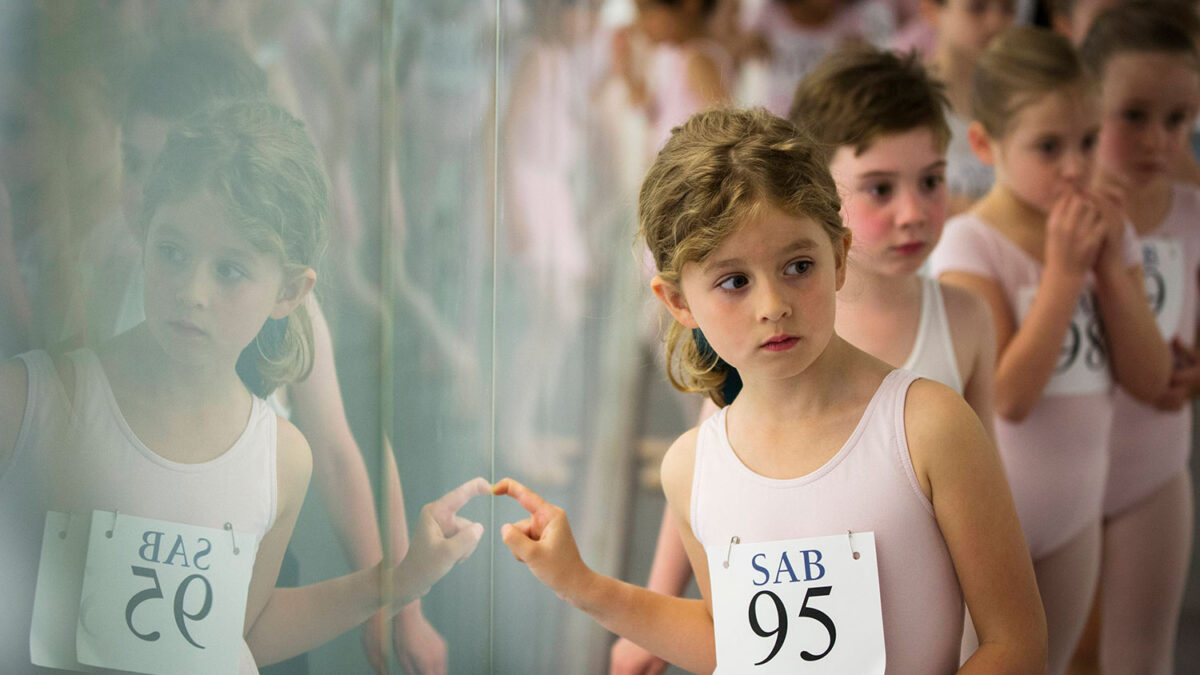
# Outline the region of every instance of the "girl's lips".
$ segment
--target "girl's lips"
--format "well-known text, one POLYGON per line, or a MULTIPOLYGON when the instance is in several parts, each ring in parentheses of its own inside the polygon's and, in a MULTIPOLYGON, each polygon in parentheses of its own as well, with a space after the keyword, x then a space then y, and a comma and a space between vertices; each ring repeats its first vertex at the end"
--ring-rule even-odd
POLYGON ((894 250, 903 255, 913 255, 919 253, 925 249, 925 242, 914 242, 894 247, 894 250))
POLYGON ((770 340, 762 345, 762 348, 769 351, 784 351, 790 349, 798 343, 799 338, 789 336, 770 340))
POLYGON ((168 324, 178 331, 193 336, 205 336, 207 333, 191 322, 177 320, 175 321, 170 321, 168 324))

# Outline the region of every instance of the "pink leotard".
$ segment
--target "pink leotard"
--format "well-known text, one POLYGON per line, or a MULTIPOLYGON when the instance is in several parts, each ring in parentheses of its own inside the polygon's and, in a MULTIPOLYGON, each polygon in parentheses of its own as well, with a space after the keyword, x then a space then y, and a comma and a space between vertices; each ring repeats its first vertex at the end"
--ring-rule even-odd
MULTIPOLYGON (((1185 404, 1181 410, 1173 412, 1161 411, 1134 399, 1118 387, 1115 392, 1114 420, 1110 449, 1110 468, 1104 502, 1104 516, 1116 515, 1155 491, 1187 466, 1192 436, 1192 406, 1185 404)), ((1189 348, 1194 344, 1197 321, 1197 281, 1200 268, 1200 189, 1187 184, 1175 184, 1172 190, 1172 201, 1166 217, 1154 231, 1141 239, 1147 290, 1156 311, 1159 327, 1166 339, 1177 338, 1189 348)))
MULTIPOLYGON (((1022 422, 1012 422, 998 415, 995 420, 996 439, 1030 551, 1035 561, 1059 549, 1090 523, 1099 520, 1108 465, 1106 449, 1112 421, 1112 381, 1098 331, 1095 306, 1090 293, 1084 293, 1066 339, 1058 369, 1030 414, 1022 422)), ((990 279, 999 285, 1018 324, 1041 279, 1043 265, 974 214, 964 214, 948 221, 942 240, 930 260, 935 275, 950 271, 965 272, 990 279)), ((1140 262, 1135 240, 1130 227, 1126 233, 1126 260, 1131 267, 1140 262)))
POLYGON ((726 435, 726 406, 702 423, 697 440, 690 509, 692 530, 702 546, 718 545, 735 535, 747 543, 871 531, 875 532, 888 673, 953 673, 957 668, 963 621, 963 600, 956 574, 931 504, 922 491, 911 462, 904 429, 904 408, 909 385, 918 378, 905 370, 893 370, 882 381, 857 426, 840 451, 821 468, 805 476, 788 479, 770 479, 752 471, 739 460, 726 435))

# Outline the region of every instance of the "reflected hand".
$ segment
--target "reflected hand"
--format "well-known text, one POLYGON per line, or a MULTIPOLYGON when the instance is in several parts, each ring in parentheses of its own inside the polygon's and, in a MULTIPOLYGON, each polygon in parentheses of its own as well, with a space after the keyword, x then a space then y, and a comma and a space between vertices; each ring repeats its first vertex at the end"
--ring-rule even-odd
POLYGON ((380 611, 371 617, 363 626, 363 646, 366 657, 373 671, 378 675, 388 675, 388 661, 383 649, 386 629, 385 615, 384 611, 380 611))
POLYGON ((393 633, 393 642, 397 658, 405 673, 409 675, 445 675, 448 671, 448 652, 445 640, 428 621, 421 611, 419 604, 415 603, 405 608, 397 617, 393 633))
POLYGON ((574 593, 585 580, 590 571, 581 559, 565 513, 561 508, 547 502, 536 493, 511 478, 505 478, 494 486, 492 494, 512 496, 530 513, 530 517, 514 523, 504 525, 501 531, 502 539, 517 560, 526 564, 537 578, 568 602, 573 602, 574 593))
POLYGON ((610 675, 659 675, 665 671, 668 664, 661 659, 632 642, 624 638, 620 638, 613 645, 610 656, 610 675))
POLYGON ((457 511, 475 496, 488 494, 490 485, 482 478, 474 478, 435 501, 425 505, 421 510, 418 521, 410 535, 409 549, 405 557, 394 569, 396 589, 403 589, 394 600, 401 606, 420 598, 457 563, 469 557, 475 549, 483 534, 483 526, 457 515, 457 511))

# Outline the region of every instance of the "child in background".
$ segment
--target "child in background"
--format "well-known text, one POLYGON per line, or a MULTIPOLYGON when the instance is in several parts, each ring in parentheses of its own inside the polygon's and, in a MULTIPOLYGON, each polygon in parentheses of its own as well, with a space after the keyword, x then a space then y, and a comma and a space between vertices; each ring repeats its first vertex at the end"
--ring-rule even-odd
POLYGON ((614 68, 625 79, 632 104, 646 108, 650 126, 648 156, 654 156, 670 136, 671 130, 696 113, 727 100, 732 84, 733 63, 731 57, 720 44, 707 35, 707 23, 717 4, 717 0, 637 0, 637 26, 655 47, 642 74, 636 66, 628 33, 617 34, 614 46, 614 68))
POLYGON ((998 353, 995 378, 996 437, 1035 568, 1048 623, 1050 674, 1063 673, 1083 628, 1099 571, 1100 516, 1105 483, 1114 380, 1140 400, 1154 400, 1166 389, 1171 360, 1144 297, 1140 261, 1132 232, 1123 224, 1117 203, 1088 189, 1098 126, 1093 86, 1067 40, 1043 29, 1014 28, 998 37, 980 59, 973 84, 970 140, 979 157, 996 168, 996 184, 970 212, 951 220, 931 263, 941 280, 980 293, 992 308, 998 353))
POLYGON ((324 244, 329 190, 322 165, 301 123, 273 104, 258 100, 211 107, 172 132, 148 181, 139 229, 146 241, 146 321, 99 347, 74 351, 54 363, 45 352, 30 352, 0 367, 0 399, 13 403, 0 409, 0 514, 7 570, 14 570, 19 596, 4 617, 0 662, 5 672, 30 672, 30 616, 42 523, 48 509, 80 514, 93 509, 218 529, 225 523, 257 544, 247 597, 239 673, 255 673, 257 666, 302 653, 363 622, 386 604, 394 611, 417 598, 477 544, 483 527, 453 515, 470 497, 487 489, 479 478, 424 509, 407 556, 392 570, 376 566, 304 588, 275 588, 279 566, 306 491, 312 462, 307 443, 293 425, 277 417, 262 398, 280 386, 304 377, 314 364, 313 334, 304 302, 316 279, 314 268, 324 244), (386 599, 380 591, 383 575, 392 575, 395 593, 386 599))
MULTIPOLYGON (((678 387, 716 397, 726 374, 697 351, 690 329, 699 328, 718 355, 739 373, 745 386, 735 402, 675 441, 663 462, 663 486, 704 597, 703 601, 667 597, 592 572, 581 560, 564 513, 510 478, 499 482, 494 493, 513 495, 531 517, 503 527, 504 543, 551 589, 610 629, 689 671, 710 672, 716 665, 714 622, 745 621, 745 606, 714 618, 713 593, 731 582, 721 568, 710 569, 708 555, 723 556, 737 534, 738 546, 830 534, 873 531, 877 543, 880 608, 860 621, 881 621, 888 673, 951 672, 957 668, 964 598, 987 637, 961 672, 1033 672, 1044 660, 1042 625, 1032 574, 999 462, 978 420, 961 398, 943 385, 896 370, 846 343, 834 332, 835 295, 844 280, 850 235, 841 225, 838 196, 823 152, 789 123, 761 111, 716 110, 697 115, 674 133, 643 182, 639 211, 642 232, 660 272, 651 286, 675 319, 667 339, 669 374, 678 387), (778 517, 782 512, 806 514, 798 520, 778 517)), ((802 662, 795 646, 777 667, 796 669, 802 662)), ((735 673, 746 664, 725 662, 721 667, 735 673)))
POLYGON ((967 139, 967 127, 970 120, 970 96, 972 76, 979 56, 993 38, 1011 24, 1016 6, 1016 0, 924 0, 925 13, 937 31, 936 44, 929 63, 936 77, 944 84, 949 106, 947 117, 951 135, 947 151, 946 179, 949 196, 949 211, 951 215, 962 212, 989 190, 994 179, 992 168, 981 162, 973 153, 967 139))
POLYGON ((1049 5, 1051 25, 1054 30, 1068 39, 1073 44, 1077 46, 1081 44, 1088 32, 1093 21, 1104 11, 1127 0, 1050 0, 1049 5))
MULTIPOLYGON (((946 206, 944 150, 948 136, 941 89, 910 56, 905 58, 869 48, 848 48, 828 56, 801 82, 792 105, 791 120, 834 151, 829 166, 842 200, 842 218, 855 237, 849 251, 846 285, 837 293, 837 334, 878 359, 949 386, 965 398, 990 434, 992 423, 992 379, 995 349, 989 308, 975 295, 916 274, 940 239, 946 206)), ((648 588, 657 592, 678 596, 688 579, 685 554, 669 515, 665 514, 648 588)), ((628 661, 636 646, 621 640, 614 648, 614 660, 628 661)), ((707 406, 702 418, 717 410, 707 406)))
POLYGON ((756 36, 767 63, 766 89, 762 104, 778 116, 786 116, 797 84, 828 53, 847 43, 864 41, 877 46, 885 46, 889 41, 896 26, 895 12, 891 4, 874 0, 856 2, 845 0, 764 0, 748 21, 747 32, 756 36))
POLYGON ((1089 626, 1073 665, 1080 672, 1125 673, 1172 673, 1177 628, 1190 558, 1193 520, 1192 483, 1188 468, 1193 422, 1191 398, 1200 393, 1200 355, 1195 350, 1197 324, 1197 281, 1200 277, 1200 189, 1171 176, 1171 158, 1184 150, 1200 93, 1200 55, 1191 37, 1197 28, 1193 7, 1183 14, 1164 11, 1164 3, 1131 2, 1101 13, 1080 48, 1081 57, 1101 84, 1101 129, 1098 147, 1098 170, 1125 185, 1125 211, 1140 239, 1147 291, 1162 335, 1173 347, 1174 365, 1169 389, 1153 402, 1140 402, 1121 388, 1116 388, 1107 485, 1105 491, 1100 582, 1089 626))

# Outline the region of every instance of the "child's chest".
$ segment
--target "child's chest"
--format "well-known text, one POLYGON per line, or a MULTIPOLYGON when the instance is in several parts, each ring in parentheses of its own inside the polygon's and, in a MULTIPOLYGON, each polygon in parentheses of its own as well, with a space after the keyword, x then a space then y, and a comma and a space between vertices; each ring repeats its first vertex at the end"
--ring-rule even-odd
POLYGON ((771 479, 790 479, 808 475, 820 469, 833 459, 846 445, 853 435, 864 413, 866 405, 858 406, 843 406, 816 419, 775 429, 756 428, 750 425, 743 428, 733 424, 729 431, 730 443, 739 459, 753 472, 771 479))

